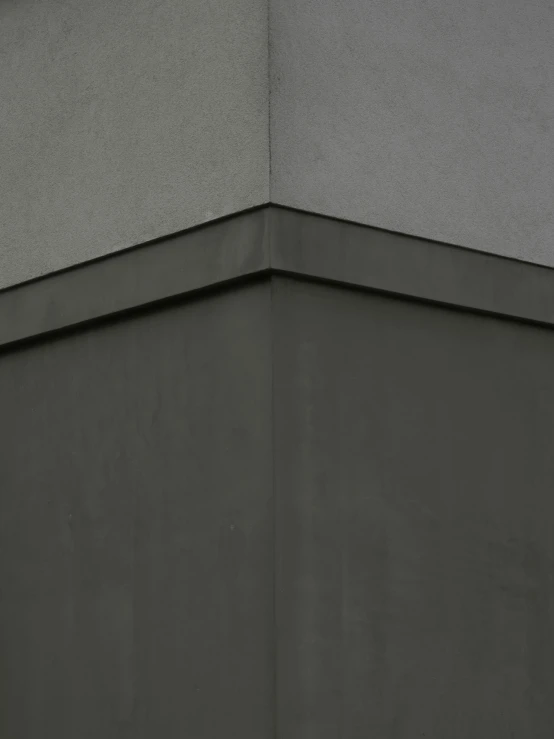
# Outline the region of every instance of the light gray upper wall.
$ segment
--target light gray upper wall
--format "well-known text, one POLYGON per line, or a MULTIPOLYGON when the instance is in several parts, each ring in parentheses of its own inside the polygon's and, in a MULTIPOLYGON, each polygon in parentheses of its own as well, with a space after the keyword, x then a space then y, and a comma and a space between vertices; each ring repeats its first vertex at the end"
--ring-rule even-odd
POLYGON ((0 288, 260 203, 268 200, 268 120, 267 1, 259 0, 1 0, 0 5, 0 288))
POLYGON ((272 201, 399 231, 547 264, 554 266, 554 5, 546 0, 369 0, 341 1, 271 0, 271 193, 272 201))

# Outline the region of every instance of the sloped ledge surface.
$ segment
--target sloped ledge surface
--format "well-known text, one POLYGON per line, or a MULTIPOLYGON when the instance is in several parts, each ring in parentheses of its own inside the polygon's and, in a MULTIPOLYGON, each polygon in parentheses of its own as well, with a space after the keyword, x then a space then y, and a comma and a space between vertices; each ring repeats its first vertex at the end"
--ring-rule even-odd
POLYGON ((545 267, 272 205, 268 205, 60 272, 0 292, 0 346, 9 344, 215 286, 250 277, 278 273, 338 283, 546 325, 554 325, 554 270, 545 267))

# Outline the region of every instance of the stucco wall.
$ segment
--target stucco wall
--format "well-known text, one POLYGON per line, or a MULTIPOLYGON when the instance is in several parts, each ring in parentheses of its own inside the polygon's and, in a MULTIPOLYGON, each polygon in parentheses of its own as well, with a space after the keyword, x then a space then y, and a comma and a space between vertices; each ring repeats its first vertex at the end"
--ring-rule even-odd
POLYGON ((554 177, 554 152, 550 146, 554 108, 554 56, 551 52, 554 15, 546 0, 470 0, 462 4, 450 0, 361 2, 270 0, 271 106, 268 102, 268 0, 158 0, 82 3, 77 0, 4 0, 0 5, 0 288, 269 200, 390 229, 554 265, 554 217, 550 199, 554 177), (271 108, 271 147, 267 130, 271 108), (271 149, 271 183, 267 179, 271 149))
POLYGON ((424 0, 321 1, 271 0, 271 189, 272 201, 395 230, 554 265, 554 149, 552 145, 554 130, 554 6, 546 0, 424 0))
POLYGON ((0 11, 0 288, 266 201, 268 197, 267 8, 266 0, 90 0, 1 0, 0 11))

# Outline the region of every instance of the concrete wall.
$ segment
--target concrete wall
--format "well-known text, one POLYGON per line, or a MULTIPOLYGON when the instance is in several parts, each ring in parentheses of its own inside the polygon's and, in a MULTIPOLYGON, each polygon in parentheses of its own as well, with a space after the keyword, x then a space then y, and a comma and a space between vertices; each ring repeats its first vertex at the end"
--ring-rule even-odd
MULTIPOLYGON (((25 739, 135 739, 236 736, 248 739, 362 739, 373 736, 389 739, 504 739, 509 736, 551 739, 554 733, 554 642, 551 623, 554 598, 554 455, 554 318, 547 326, 487 315, 482 305, 445 304, 431 294, 429 304, 409 300, 397 283, 396 297, 363 289, 359 280, 340 287, 324 273, 281 272, 296 229, 288 229, 272 229, 266 240, 280 245, 273 274, 262 261, 256 276, 222 274, 226 287, 199 294, 194 284, 185 299, 126 306, 119 315, 2 346, 0 359, 0 735, 25 739)), ((443 268, 413 241, 431 282, 450 272, 470 287, 476 272, 467 262, 497 263, 500 271, 492 291, 518 298, 502 270, 507 265, 522 273, 553 271, 456 249, 466 260, 443 268)), ((95 264, 1 294, 0 305, 16 292, 35 296, 47 315, 50 301, 41 299, 41 287, 52 281, 61 296, 82 272, 101 291, 105 276, 95 264)), ((203 262, 225 262, 234 245, 225 241, 224 257, 193 247, 198 230, 178 240, 192 272, 203 262)), ((331 242, 358 273, 379 271, 380 257, 365 264, 352 256, 354 226, 338 224, 344 236, 331 242)), ((101 263, 124 260, 136 287, 144 283, 143 253, 171 256, 159 243, 101 263)), ((309 235, 323 266, 335 263, 313 217, 301 216, 304 239, 309 235)), ((298 261, 314 266, 306 242, 298 261)), ((247 230, 235 232, 235 246, 242 250, 247 230)), ((396 252, 394 238, 387 239, 380 254, 396 252)), ((217 243, 220 225, 206 227, 217 243)), ((235 219, 258 221, 261 211, 235 219)), ((432 246, 442 256, 453 249, 432 246)))
POLYGON ((374 0, 306 2, 302 0, 271 0, 271 191, 272 201, 394 230, 554 265, 554 213, 552 202, 554 175, 554 56, 552 48, 554 9, 548 0, 424 0, 374 0))
POLYGON ((554 58, 551 52, 554 16, 547 0, 469 0, 464 4, 451 0, 358 2, 281 0, 124 0, 120 2, 65 0, 4 0, 0 5, 0 288, 268 201, 278 203, 554 266, 554 218, 551 205, 554 159, 551 145, 554 110, 554 58))
POLYGON ((267 0, 90 0, 1 0, 0 11, 0 288, 266 201, 268 197, 268 137, 267 0))
POLYGON ((273 736, 273 551, 269 299, 269 285, 260 284, 41 342, 0 354, 0 736, 27 739, 143 739, 226 736, 267 739, 273 736))
POLYGON ((552 330, 320 284, 278 279, 273 287, 274 345, 275 480, 277 548, 278 718, 279 736, 288 739, 361 739, 369 736, 390 739, 503 739, 509 736, 548 739, 554 735, 554 641, 552 629, 554 594, 554 459, 551 441, 554 429, 554 344, 552 330))

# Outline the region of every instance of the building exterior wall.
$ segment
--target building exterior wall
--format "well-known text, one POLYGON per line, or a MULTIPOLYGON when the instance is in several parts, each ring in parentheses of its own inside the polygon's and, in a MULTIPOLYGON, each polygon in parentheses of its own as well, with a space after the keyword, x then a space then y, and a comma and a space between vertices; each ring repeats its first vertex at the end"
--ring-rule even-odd
POLYGON ((0 356, 0 736, 30 739, 124 739, 238 736, 250 739, 270 739, 273 727, 273 549, 269 300, 269 285, 261 283, 18 347, 0 356))
POLYGON ((304 2, 300 0, 271 0, 271 201, 397 231, 554 266, 554 215, 552 210, 554 97, 553 8, 547 0, 466 0, 429 0, 421 3, 402 0, 304 2))
POLYGON ((414 4, 400 0, 350 4, 327 0, 317 5, 289 0, 236 0, 212 3, 141 0, 132 3, 6 1, 0 5, 1 195, 0 289, 268 201, 418 236, 551 265, 554 223, 549 202, 554 163, 550 142, 553 116, 551 38, 554 21, 546 0, 527 3, 473 0, 461 5, 450 0, 414 4))
POLYGON ((268 200, 268 118, 267 7, 265 0, 138 0, 82 2, 78 0, 7 0, 0 7, 0 288, 256 205, 268 200))
POLYGON ((391 2, 270 0, 90 0, 3 0, 0 11, 0 736, 20 739, 235 737, 243 739, 462 739, 549 738, 554 735, 553 563, 554 301, 551 128, 553 95, 552 12, 546 1, 391 2))
POLYGON ((221 736, 291 739, 382 736, 388 739, 549 737, 554 733, 554 643, 552 631, 554 513, 552 500, 554 412, 554 276, 548 268, 269 206, 0 292, 0 734, 25 738, 221 736))
POLYGON ((279 637, 277 711, 280 735, 288 739, 385 737, 389 739, 431 738, 550 737, 554 731, 554 645, 552 633, 554 537, 553 462, 550 440, 554 431, 554 343, 552 330, 323 284, 277 278, 273 287, 275 420, 274 433, 276 522, 277 630, 279 637))

